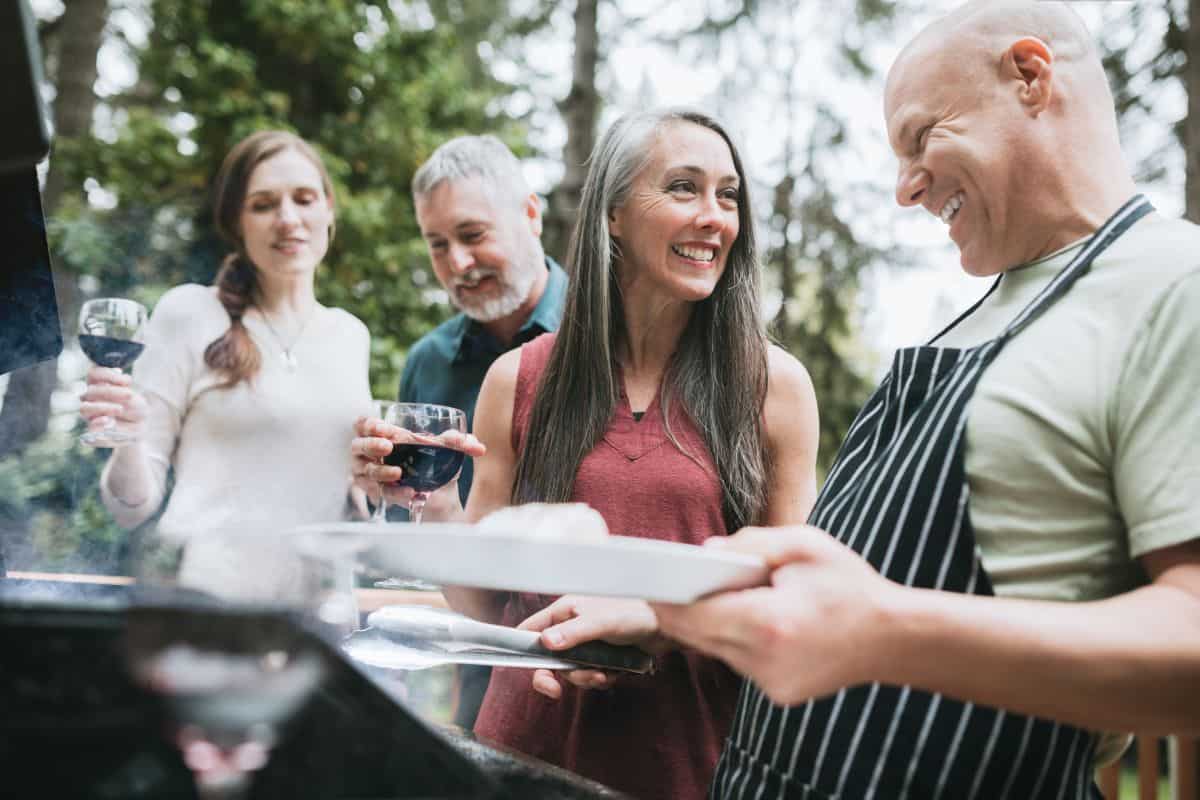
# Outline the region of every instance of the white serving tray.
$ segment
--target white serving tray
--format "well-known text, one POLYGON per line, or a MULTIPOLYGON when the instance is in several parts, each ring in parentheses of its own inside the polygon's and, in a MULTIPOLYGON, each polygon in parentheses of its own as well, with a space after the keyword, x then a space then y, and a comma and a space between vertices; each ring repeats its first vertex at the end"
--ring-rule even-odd
POLYGON ((535 538, 518 533, 482 532, 471 524, 335 522, 295 528, 297 546, 307 553, 352 555, 358 562, 387 574, 419 578, 439 584, 550 594, 584 594, 639 598, 657 602, 686 603, 713 592, 766 584, 769 572, 759 557, 680 543, 616 536, 601 539, 535 538))

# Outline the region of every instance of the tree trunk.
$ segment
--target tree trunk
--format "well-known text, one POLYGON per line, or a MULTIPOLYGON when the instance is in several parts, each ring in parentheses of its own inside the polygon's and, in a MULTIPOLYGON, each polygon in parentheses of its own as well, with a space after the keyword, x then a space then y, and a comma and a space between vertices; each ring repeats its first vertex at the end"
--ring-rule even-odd
MULTIPOLYGON (((72 0, 66 3, 59 28, 56 32, 58 44, 57 96, 54 103, 55 121, 54 135, 57 140, 78 139, 89 136, 96 99, 94 87, 97 76, 97 56, 108 11, 108 0, 72 0)), ((51 394, 57 383, 57 363, 51 360, 11 373, 0 412, 0 458, 20 450, 44 434, 48 426, 51 394)), ((66 273, 59 265, 54 274, 61 320, 67 321, 68 331, 75 312, 77 290, 74 276, 66 273)), ((66 188, 64 175, 52 156, 42 197, 44 213, 48 216, 54 213, 66 188)))
MULTIPOLYGON (((792 225, 795 215, 793 200, 796 181, 791 172, 791 156, 784 156, 785 169, 789 170, 775 187, 772 211, 772 224, 776 225, 780 238, 778 247, 770 254, 770 262, 778 270, 781 299, 780 307, 771 323, 775 334, 784 346, 791 349, 796 343, 793 307, 796 303, 797 284, 795 270, 795 258, 797 253, 802 251, 800 244, 791 242, 792 225)), ((787 151, 791 150, 789 141, 787 151)))
POLYGON ((1200 223, 1200 0, 1190 0, 1186 54, 1187 62, 1185 69, 1185 87, 1188 98, 1187 116, 1184 127, 1184 140, 1186 163, 1185 216, 1193 222, 1200 223))
POLYGON ((594 146, 600 99, 596 86, 598 63, 598 0, 577 0, 574 18, 575 25, 573 72, 571 90, 559 106, 567 126, 567 138, 563 158, 565 169, 563 179, 553 193, 546 222, 546 244, 557 257, 565 255, 566 244, 577 214, 586 173, 586 162, 594 146))
MULTIPOLYGON (((78 139, 89 136, 96 102, 94 87, 97 77, 97 57, 108 12, 108 0, 70 0, 63 13, 59 37, 57 94, 54 104, 55 139, 78 139)), ((43 192, 43 206, 48 215, 56 210, 64 190, 64 176, 51 157, 45 188, 43 192)))

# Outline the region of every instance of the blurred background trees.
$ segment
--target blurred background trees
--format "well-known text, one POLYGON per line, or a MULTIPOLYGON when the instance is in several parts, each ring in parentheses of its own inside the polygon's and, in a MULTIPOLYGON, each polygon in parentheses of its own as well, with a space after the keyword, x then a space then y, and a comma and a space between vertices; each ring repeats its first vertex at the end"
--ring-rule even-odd
MULTIPOLYGON (((327 160, 338 194, 338 234, 319 279, 319 298, 359 315, 372 331, 372 385, 376 396, 394 395, 407 346, 451 312, 429 268, 407 191, 412 172, 441 141, 462 133, 495 132, 526 158, 535 187, 546 196, 546 252, 563 258, 589 153, 598 132, 620 112, 661 102, 663 64, 696 77, 687 101, 717 113, 739 138, 751 175, 768 289, 766 308, 773 336, 805 363, 813 377, 822 411, 822 464, 828 464, 850 420, 890 354, 864 334, 882 312, 866 288, 879 274, 907 267, 929 256, 904 243, 891 209, 891 170, 878 111, 883 71, 900 41, 945 7, 897 0, 734 0, 637 2, 630 0, 104 0, 33 0, 40 22, 56 135, 43 192, 68 348, 60 360, 8 375, 0 408, 0 540, 12 569, 58 568, 116 571, 129 537, 111 525, 96 496, 96 480, 104 455, 75 444, 76 408, 85 363, 73 345, 74 319, 80 299, 103 294, 128 295, 152 305, 164 289, 181 281, 210 282, 223 252, 212 231, 207 203, 209 182, 228 147, 252 130, 282 126, 311 140, 327 160), (659 61, 630 58, 654 50, 659 61)), ((1140 178, 1180 194, 1180 207, 1200 221, 1200 35, 1190 35, 1200 0, 1108 4, 1097 30, 1140 178)))
POLYGON ((1183 194, 1184 217, 1200 223, 1200 27, 1200 0, 1161 0, 1153 3, 1137 3, 1105 13, 1108 20, 1119 20, 1121 24, 1095 26, 1103 53, 1103 61, 1111 83, 1127 150, 1131 150, 1138 181, 1148 183, 1164 181, 1183 194))

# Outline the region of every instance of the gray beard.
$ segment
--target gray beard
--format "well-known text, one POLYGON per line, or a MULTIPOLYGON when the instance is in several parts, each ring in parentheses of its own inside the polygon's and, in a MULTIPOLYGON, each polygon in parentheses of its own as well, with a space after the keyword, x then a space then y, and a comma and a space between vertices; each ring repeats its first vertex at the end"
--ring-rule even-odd
POLYGON ((517 311, 529 296, 538 276, 538 270, 543 268, 542 263, 525 267, 510 273, 508 282, 503 284, 500 296, 476 302, 461 303, 451 293, 451 299, 457 308, 472 319, 483 323, 492 322, 508 316, 517 311))

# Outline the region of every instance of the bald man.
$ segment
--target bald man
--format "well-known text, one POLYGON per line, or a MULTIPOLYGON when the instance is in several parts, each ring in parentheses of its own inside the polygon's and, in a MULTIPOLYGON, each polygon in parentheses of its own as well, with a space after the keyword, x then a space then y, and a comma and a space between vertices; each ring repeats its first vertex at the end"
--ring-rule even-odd
MULTIPOLYGON (((884 98, 888 135, 899 161, 896 201, 930 212, 946 223, 968 273, 998 276, 988 296, 928 345, 899 350, 891 371, 852 426, 805 528, 746 530, 714 545, 762 555, 773 568, 769 587, 720 594, 688 606, 655 606, 661 633, 724 660, 748 678, 713 787, 718 798, 1013 798, 1099 798, 1091 777, 1106 731, 1200 733, 1200 308, 1200 227, 1156 215, 1137 193, 1121 154, 1112 101, 1095 47, 1074 13, 1058 3, 989 1, 969 4, 929 27, 907 47, 889 72, 884 98)), ((547 629, 543 642, 561 648, 621 630, 580 617, 547 629)))

